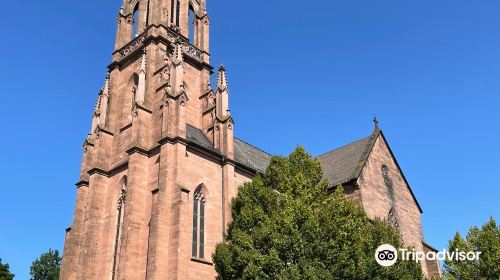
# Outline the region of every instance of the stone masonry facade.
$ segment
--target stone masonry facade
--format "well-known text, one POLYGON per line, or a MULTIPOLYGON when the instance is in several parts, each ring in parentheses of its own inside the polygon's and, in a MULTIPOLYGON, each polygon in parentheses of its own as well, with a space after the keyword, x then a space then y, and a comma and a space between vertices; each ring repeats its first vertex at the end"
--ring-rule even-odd
MULTIPOLYGON (((222 65, 217 72, 217 83, 213 88, 210 82, 214 69, 210 64, 209 43, 210 19, 207 13, 205 0, 125 0, 118 14, 115 51, 93 113, 90 133, 84 142, 80 178, 77 184, 77 195, 73 224, 67 229, 60 280, 72 280, 215 279, 216 273, 210 259, 217 243, 221 242, 227 225, 230 221, 230 202, 240 186, 265 170, 270 161, 271 155, 233 136, 234 122, 229 110, 229 93, 226 70, 222 65)), ((346 188, 346 195, 362 204, 370 218, 379 217, 388 220, 401 231, 405 243, 421 250, 434 250, 424 242, 420 219, 422 211, 381 131, 377 128, 371 136, 319 157, 325 171, 325 179, 332 181, 332 187, 342 183, 346 188)), ((440 274, 437 264, 423 263, 423 271, 430 275, 440 274)))

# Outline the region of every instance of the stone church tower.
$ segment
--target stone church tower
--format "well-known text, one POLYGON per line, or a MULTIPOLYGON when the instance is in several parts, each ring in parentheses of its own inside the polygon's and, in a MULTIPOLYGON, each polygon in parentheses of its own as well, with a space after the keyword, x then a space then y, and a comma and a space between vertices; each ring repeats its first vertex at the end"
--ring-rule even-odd
MULTIPOLYGON (((67 230, 60 280, 215 279, 216 274, 210 259, 216 244, 222 240, 226 226, 230 219, 230 200, 237 193, 237 188, 268 167, 271 155, 233 136, 234 123, 229 110, 229 92, 226 70, 221 66, 217 72, 217 85, 211 86, 210 81, 214 70, 210 64, 209 43, 210 19, 207 13, 205 0, 125 0, 118 14, 115 50, 103 87, 99 93, 92 119, 91 130, 83 145, 83 155, 73 223, 67 230)), ((420 221, 420 208, 378 127, 373 135, 319 157, 325 171, 325 178, 330 179, 333 186, 342 182, 353 200, 362 203, 370 217, 382 216, 401 229, 406 243, 417 248, 431 250, 424 242, 420 221), (395 181, 388 187, 389 173, 395 181)), ((429 265, 424 265, 424 270, 432 275, 429 265)))

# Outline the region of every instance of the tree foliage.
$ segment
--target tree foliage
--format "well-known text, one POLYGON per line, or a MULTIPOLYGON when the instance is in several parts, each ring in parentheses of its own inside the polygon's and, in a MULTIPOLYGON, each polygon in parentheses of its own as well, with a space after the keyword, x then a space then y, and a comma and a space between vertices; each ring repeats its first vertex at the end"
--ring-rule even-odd
POLYGON ((10 267, 8 264, 4 264, 3 265, 2 260, 0 257, 0 280, 13 280, 15 275, 10 272, 10 267))
POLYGON ((58 250, 50 250, 43 254, 36 260, 32 264, 30 270, 31 280, 59 280, 59 275, 61 263, 61 258, 59 254, 58 250))
POLYGON ((378 220, 370 222, 362 208, 346 199, 340 186, 333 194, 327 195, 328 182, 322 180, 322 171, 319 161, 311 157, 304 148, 298 147, 289 157, 274 157, 264 175, 258 176, 251 182, 244 185, 232 202, 232 222, 229 226, 225 242, 218 245, 213 259, 219 280, 254 279, 298 279, 403 280, 414 280, 423 279, 420 266, 414 262, 399 262, 391 268, 385 268, 378 265, 374 257, 376 249, 379 245, 388 243, 398 247, 402 246, 400 234, 385 222, 378 220))
POLYGON ((445 261, 444 268, 445 279, 450 280, 483 280, 500 279, 500 226, 498 226, 492 217, 482 228, 472 227, 469 231, 465 239, 457 232, 453 240, 449 241, 449 251, 452 252, 456 250, 466 252, 476 251, 481 253, 479 261, 471 261, 449 260, 445 261))

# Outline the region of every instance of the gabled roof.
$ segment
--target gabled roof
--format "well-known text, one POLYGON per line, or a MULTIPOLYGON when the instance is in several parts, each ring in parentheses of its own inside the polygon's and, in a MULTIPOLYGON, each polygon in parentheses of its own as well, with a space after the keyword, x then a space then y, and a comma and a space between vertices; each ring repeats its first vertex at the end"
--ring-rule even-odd
POLYGON ((323 169, 323 178, 329 180, 332 187, 350 182, 359 178, 364 167, 377 140, 380 136, 385 142, 389 152, 394 161, 414 200, 421 213, 423 212, 401 168, 388 143, 384 135, 380 129, 376 128, 372 135, 352 143, 329 152, 318 157, 323 169))
POLYGON ((318 157, 319 160, 323 169, 323 178, 328 180, 334 186, 347 183, 358 178, 373 146, 375 142, 376 138, 372 136, 362 139, 329 152, 318 157))
MULTIPOLYGON (((331 187, 348 183, 359 178, 373 148, 378 138, 381 136, 387 145, 388 150, 401 174, 415 202, 421 213, 423 212, 392 151, 381 130, 376 128, 372 135, 319 156, 318 159, 320 162, 324 173, 323 178, 329 180, 331 187)), ((267 169, 271 159, 271 155, 242 140, 234 137, 234 152, 235 162, 252 170, 262 173, 267 169)), ((205 149, 215 153, 220 154, 220 152, 214 148, 211 142, 202 131, 188 124, 187 127, 187 140, 205 149)))

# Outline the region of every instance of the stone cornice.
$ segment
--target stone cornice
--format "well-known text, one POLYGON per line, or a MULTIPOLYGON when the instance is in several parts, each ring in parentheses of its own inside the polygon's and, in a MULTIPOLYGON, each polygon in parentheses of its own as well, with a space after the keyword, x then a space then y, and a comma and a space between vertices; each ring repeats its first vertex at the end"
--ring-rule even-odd
POLYGON ((107 177, 109 176, 109 172, 101 168, 95 167, 97 168, 93 168, 88 171, 88 174, 91 176, 96 174, 107 177))
POLYGON ((77 187, 78 188, 86 186, 87 188, 89 185, 89 181, 85 180, 81 180, 75 184, 77 187))
POLYGON ((147 107, 144 104, 137 102, 136 101, 135 105, 137 109, 140 109, 150 114, 154 113, 153 112, 152 110, 147 107))
POLYGON ((199 67, 209 69, 212 73, 213 67, 207 63, 208 59, 204 58, 210 56, 210 54, 196 47, 189 42, 189 39, 177 32, 163 25, 150 25, 145 31, 123 47, 113 52, 113 62, 108 67, 110 70, 126 64, 130 57, 135 57, 139 51, 140 52, 151 42, 163 42, 170 45, 177 44, 179 41, 182 45, 183 55, 185 56, 185 60, 199 67))
POLYGON ((125 152, 130 155, 136 153, 149 157, 150 153, 150 150, 137 146, 134 146, 130 148, 125 152))
MULTIPOLYGON (((157 154, 159 147, 167 143, 176 144, 181 144, 186 146, 188 151, 193 152, 206 157, 222 166, 229 165, 234 166, 236 170, 246 174, 254 175, 260 172, 248 166, 227 158, 218 152, 188 141, 181 137, 165 137, 158 141, 159 145, 149 149, 143 147, 133 146, 129 148, 126 152, 130 155, 134 153, 138 153, 148 157, 151 157, 157 154)), ((108 170, 101 168, 93 168, 88 171, 89 176, 90 175, 98 174, 102 176, 109 177, 123 169, 126 169, 128 165, 128 160, 116 165, 108 170)), ((88 181, 83 180, 76 184, 79 186, 89 185, 88 181)))
POLYGON ((114 134, 109 130, 105 127, 100 125, 99 124, 97 131, 98 132, 102 132, 111 136, 114 136, 114 134))

